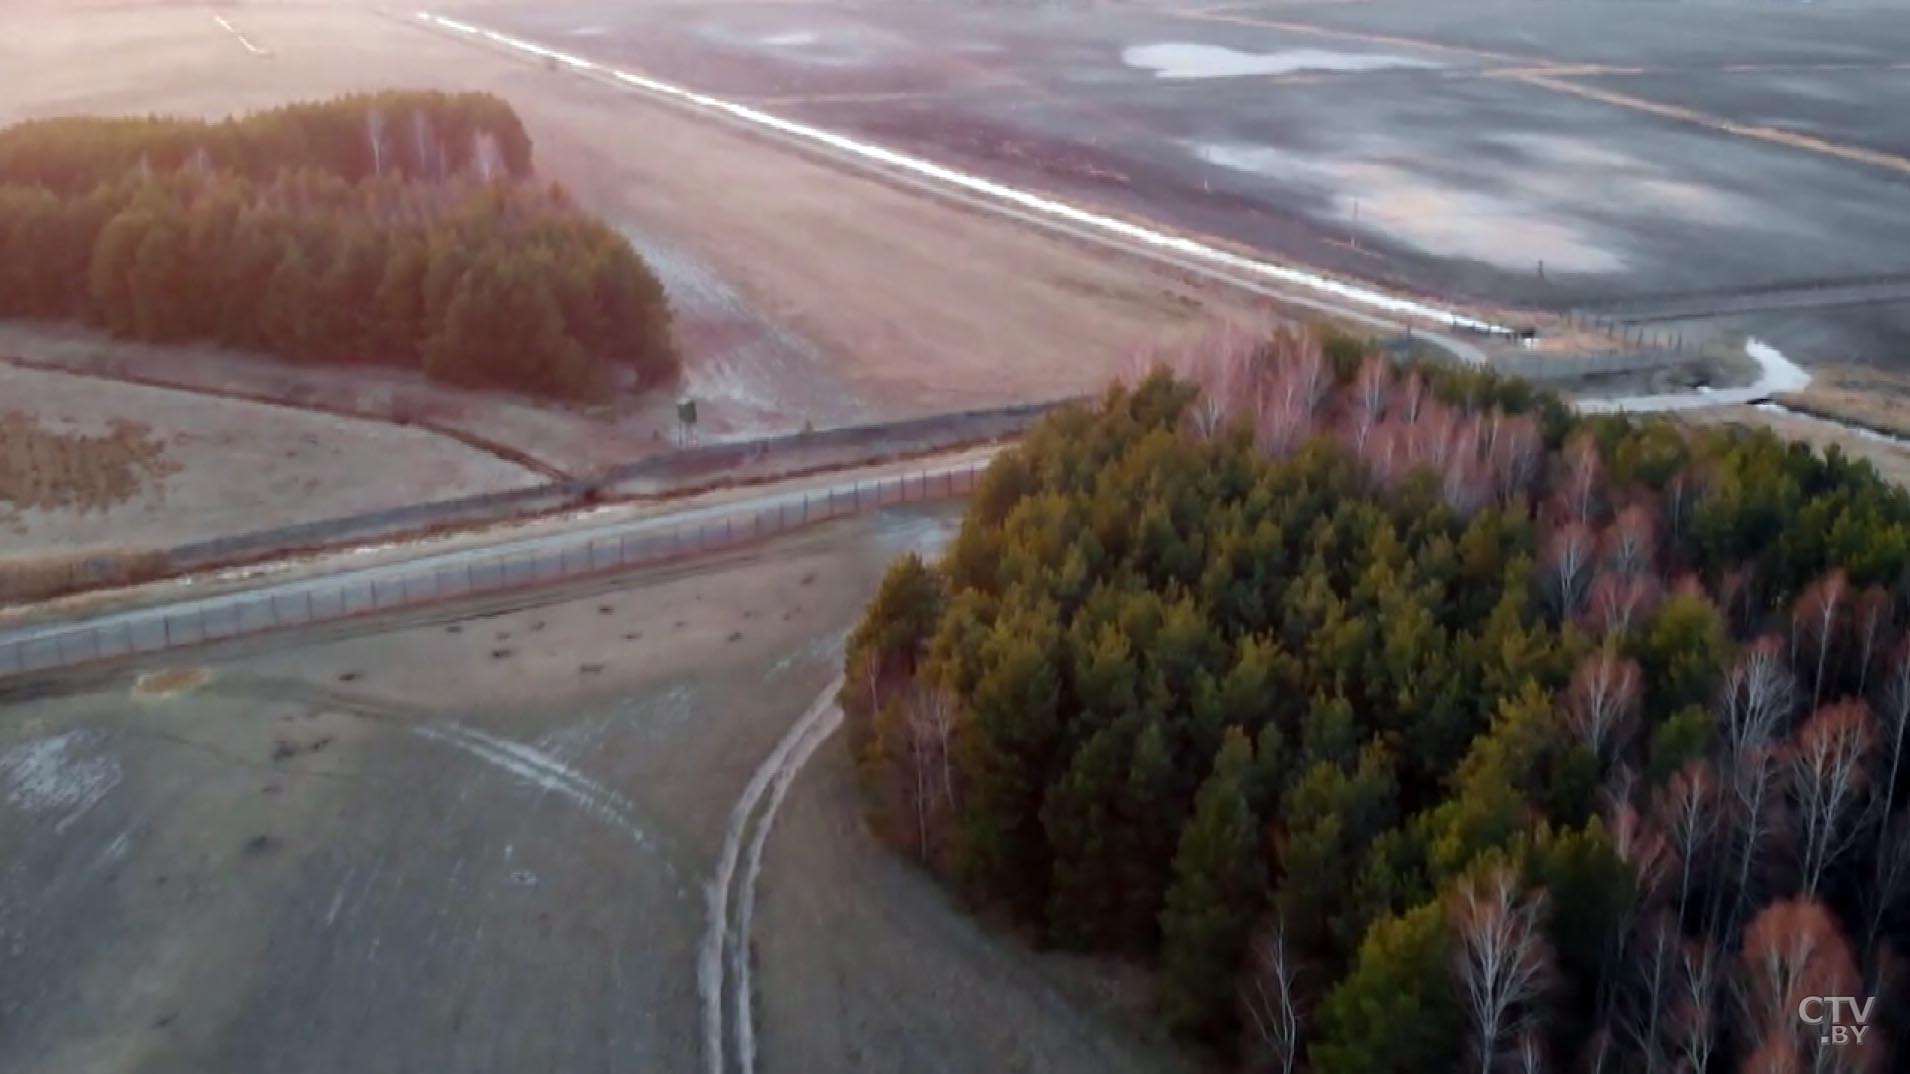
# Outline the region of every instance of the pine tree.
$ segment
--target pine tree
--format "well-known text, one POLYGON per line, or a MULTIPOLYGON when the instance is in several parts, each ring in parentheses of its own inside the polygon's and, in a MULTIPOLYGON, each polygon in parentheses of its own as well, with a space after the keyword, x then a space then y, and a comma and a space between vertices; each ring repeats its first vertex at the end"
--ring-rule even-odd
POLYGON ((1000 901, 1025 920, 1038 919, 1045 907, 1047 882, 1052 872, 1049 849, 1039 818, 1041 803, 1054 767, 1061 734, 1055 657, 1059 638, 1052 605, 1014 608, 1002 614, 983 646, 979 675, 969 697, 970 714, 958 745, 958 762, 965 793, 963 801, 961 867, 973 894, 986 901, 1000 901))
POLYGON ((192 335, 194 318, 188 291, 190 265, 186 229, 174 213, 156 216, 141 240, 128 274, 128 284, 132 309, 130 334, 142 340, 165 343, 182 340, 192 335))
POLYGON ((1118 949, 1122 944, 1123 872, 1126 865, 1122 793, 1138 717, 1130 717, 1096 731, 1078 751, 1061 779, 1047 791, 1041 813, 1043 827, 1054 854, 1053 877, 1048 895, 1047 918, 1049 937, 1059 945, 1088 950, 1118 949))
POLYGON ((1181 779, 1170 754, 1165 720, 1149 713, 1137 738, 1117 809, 1121 824, 1119 854, 1121 863, 1122 945, 1128 951, 1150 955, 1158 949, 1161 910, 1171 878, 1175 850, 1191 803, 1179 789, 1181 779))
POLYGON ((1162 939, 1161 1010, 1169 1027, 1183 1033, 1210 1037, 1232 1023, 1236 975, 1247 938, 1264 900, 1264 869, 1260 853, 1258 825, 1246 799, 1253 752, 1247 736, 1238 728, 1229 728, 1214 762, 1213 770, 1198 794, 1192 818, 1183 833, 1174 862, 1174 876, 1161 917, 1162 939))
POLYGON ((260 332, 267 347, 277 353, 294 358, 315 357, 323 344, 323 321, 316 301, 317 281, 313 266, 303 247, 294 239, 288 238, 284 243, 279 261, 271 276, 258 310, 260 332))
POLYGON ((1321 1006, 1315 1043, 1309 1052, 1310 1068, 1318 1074, 1417 1074, 1455 1069, 1460 1059, 1464 1020, 1449 973, 1451 933, 1443 907, 1434 901, 1399 916, 1378 922, 1368 931, 1347 974, 1334 985, 1321 1006))
POLYGON ((114 216, 101 231, 93 252, 90 273, 89 309, 93 317, 115 334, 129 336, 137 331, 133 295, 133 271, 140 245, 152 224, 151 213, 143 210, 127 209, 114 216))

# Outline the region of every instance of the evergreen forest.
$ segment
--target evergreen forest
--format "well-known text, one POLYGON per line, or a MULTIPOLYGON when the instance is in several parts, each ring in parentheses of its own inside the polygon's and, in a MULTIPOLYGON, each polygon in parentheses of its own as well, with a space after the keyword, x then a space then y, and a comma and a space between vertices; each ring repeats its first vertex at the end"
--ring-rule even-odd
POLYGON ((1864 464, 1745 429, 1576 415, 1523 383, 1472 370, 1398 365, 1347 339, 1284 330, 1202 350, 1195 359, 1051 416, 991 465, 941 561, 897 560, 851 641, 842 696, 865 808, 876 833, 953 884, 977 910, 1044 946, 1129 960, 1150 967, 1159 1022, 1226 1069, 1332 1074, 1430 1074, 1447 1071, 1903 1071, 1906 954, 1910 954, 1910 630, 1910 499, 1864 464), (1878 997, 1861 1042, 1833 1045, 1796 1013, 1806 995, 1878 997))
POLYGON ((31 121, 0 131, 0 317, 80 320, 128 339, 159 343, 211 342, 310 363, 359 363, 416 369, 442 382, 586 401, 671 381, 678 370, 661 283, 620 235, 580 210, 563 190, 534 181, 529 137, 508 104, 490 95, 391 91, 298 105, 215 122, 170 118, 65 118, 31 121))

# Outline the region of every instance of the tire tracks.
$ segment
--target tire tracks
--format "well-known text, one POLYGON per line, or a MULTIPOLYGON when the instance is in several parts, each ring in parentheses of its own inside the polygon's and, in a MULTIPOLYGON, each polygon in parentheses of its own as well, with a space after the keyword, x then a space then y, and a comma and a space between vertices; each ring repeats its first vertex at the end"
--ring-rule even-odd
POLYGON ((755 1054, 751 988, 750 935, 757 881, 769 833, 790 785, 819 745, 840 727, 843 716, 836 697, 844 681, 840 675, 834 677, 778 742, 754 773, 730 814, 717 867, 708 889, 708 919, 698 955, 697 976, 702 1015, 705 1074, 753 1074, 755 1054), (733 1041, 735 1063, 727 1062, 733 1041))

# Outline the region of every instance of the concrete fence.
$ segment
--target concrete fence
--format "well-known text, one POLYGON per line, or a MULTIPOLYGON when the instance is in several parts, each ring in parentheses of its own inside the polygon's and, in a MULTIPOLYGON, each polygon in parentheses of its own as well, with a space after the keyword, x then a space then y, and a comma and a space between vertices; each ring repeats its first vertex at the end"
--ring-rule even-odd
POLYGON ((1655 331, 1621 318, 1574 308, 1563 314, 1568 323, 1581 330, 1603 334, 1615 339, 1626 347, 1663 352, 1669 354, 1682 354, 1699 348, 1692 346, 1688 347, 1683 331, 1667 332, 1655 331))
POLYGON ((1050 411, 1076 400, 1061 400, 946 413, 916 418, 687 447, 609 469, 592 477, 424 503, 191 542, 162 550, 167 574, 181 573, 306 549, 376 541, 438 528, 484 524, 545 514, 607 498, 665 494, 717 484, 755 462, 775 460, 757 467, 756 479, 777 476, 780 464, 796 471, 860 464, 1019 435, 1050 411))
POLYGON ((1677 351, 1660 350, 1576 355, 1552 355, 1530 352, 1493 355, 1492 369, 1539 384, 1594 376, 1651 372, 1695 364, 1705 360, 1705 356, 1697 350, 1677 351))
POLYGON ((0 632, 0 679, 133 655, 156 653, 280 629, 484 594, 493 594, 732 548, 817 523, 890 506, 958 497, 971 492, 986 464, 978 463, 780 494, 737 507, 719 506, 488 548, 447 552, 410 561, 278 583, 259 589, 0 632))

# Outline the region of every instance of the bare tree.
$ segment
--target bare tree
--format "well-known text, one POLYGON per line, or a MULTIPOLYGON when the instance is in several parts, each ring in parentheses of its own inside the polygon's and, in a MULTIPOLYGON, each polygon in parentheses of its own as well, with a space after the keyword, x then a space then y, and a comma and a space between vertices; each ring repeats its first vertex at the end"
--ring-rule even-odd
POLYGON ((1637 662, 1618 655, 1614 646, 1608 644, 1581 660, 1573 675, 1564 703, 1567 722, 1603 765, 1615 751, 1622 750, 1634 731, 1642 700, 1642 675, 1637 662))
POLYGON ((1846 701, 1819 709, 1800 729, 1794 749, 1788 751, 1791 789, 1802 839, 1800 880, 1805 897, 1815 897, 1826 871, 1856 840, 1868 773, 1868 758, 1877 738, 1868 708, 1860 701, 1846 701))
POLYGON ((1882 785, 1873 799, 1878 813, 1879 841, 1883 838, 1883 822, 1895 804, 1907 741, 1910 737, 1910 636, 1906 636, 1891 651, 1885 663, 1875 712, 1880 744, 1879 768, 1882 775, 1882 785))
POLYGON ((907 697, 905 711, 913 789, 912 799, 917 822, 919 852, 924 861, 930 860, 932 853, 931 829, 938 826, 934 821, 952 815, 955 809, 952 758, 952 741, 957 722, 958 705, 954 694, 940 687, 917 683, 907 697))
POLYGON ((1541 569, 1547 592, 1554 610, 1563 621, 1578 614, 1589 588, 1594 551, 1594 541, 1589 528, 1580 521, 1569 521, 1555 528, 1545 543, 1541 569))
POLYGON ((373 175, 380 176, 384 174, 384 165, 386 118, 382 109, 374 107, 366 111, 366 135, 373 162, 373 175))
POLYGON ((1540 461, 1543 457, 1542 438, 1536 422, 1530 415, 1508 415, 1495 411, 1491 414, 1487 447, 1496 479, 1495 491, 1502 501, 1528 491, 1539 472, 1540 461))
POLYGON ((1732 758, 1729 771, 1737 833, 1734 883, 1716 888, 1721 895, 1727 889, 1735 894, 1731 912, 1724 922, 1727 935, 1742 921, 1745 909, 1752 904, 1760 876, 1760 866, 1772 838, 1779 828, 1783 749, 1770 745, 1749 745, 1737 750, 1732 758))
POLYGON ((1675 539, 1683 536, 1691 514, 1701 497, 1705 484, 1699 473, 1685 468, 1673 475, 1667 483, 1664 492, 1664 518, 1668 532, 1675 539))
POLYGON ((1793 613, 1792 630, 1793 660, 1809 662, 1813 669, 1811 706, 1814 710, 1822 702, 1829 659, 1843 629, 1849 590, 1848 580, 1842 569, 1838 567, 1811 584, 1799 599, 1793 613))
POLYGON ((1648 507, 1635 503, 1621 509, 1604 533, 1604 553, 1606 561, 1612 570, 1624 574, 1642 574, 1651 572, 1657 549, 1656 521, 1648 507))
POLYGON ((1421 410, 1428 398, 1428 389, 1423 377, 1415 370, 1407 375, 1399 392, 1397 409, 1399 420, 1407 425, 1419 421, 1421 410))
POLYGON ((1527 1028, 1517 1039, 1512 1057, 1511 1068, 1514 1074, 1543 1074, 1546 1070, 1543 1035, 1537 1028, 1527 1028))
POLYGON ((1886 819, 1880 826, 1879 839, 1876 846, 1873 879, 1865 900, 1866 924, 1864 936, 1864 951, 1875 952, 1881 948, 1880 938, 1891 912, 1910 898, 1910 819, 1900 814, 1886 819))
POLYGON ((1579 1065, 1584 1074, 1603 1074, 1617 1067, 1620 1062, 1619 1050, 1611 1030, 1604 1025, 1591 1032, 1582 1050, 1579 1065))
POLYGON ((1392 364, 1380 355, 1370 355, 1364 359, 1356 372, 1351 393, 1349 416, 1350 436, 1355 450, 1362 453, 1372 432, 1384 418, 1393 386, 1392 364))
POLYGON ((481 183, 491 183, 505 177, 507 172, 501 148, 496 135, 489 130, 473 130, 470 162, 472 171, 481 183))
POLYGON ((1301 329, 1287 328, 1276 333, 1272 343, 1274 368, 1286 374, 1291 381, 1297 401, 1307 415, 1315 414, 1333 386, 1333 381, 1318 334, 1301 329))
POLYGON ((1727 750, 1733 753, 1769 743, 1780 733, 1796 705, 1797 693, 1796 683, 1784 657, 1782 640, 1768 634, 1749 645, 1726 675, 1720 699, 1719 714, 1722 734, 1727 750))
POLYGON ((1755 612, 1754 602, 1753 570, 1748 564, 1727 569, 1722 573, 1717 588, 1718 606, 1726 614, 1728 623, 1735 629, 1747 629, 1755 612))
POLYGON ((1598 506, 1597 494, 1602 471, 1602 465, 1596 442, 1588 433, 1580 433, 1565 446, 1565 469, 1559 493, 1560 500, 1572 520, 1584 524, 1591 523, 1598 506))
POLYGON ((1654 576, 1647 574, 1628 574, 1606 571, 1598 575, 1591 584, 1588 598, 1587 615, 1593 629, 1604 635, 1621 634, 1629 631, 1633 625, 1646 619, 1655 611, 1661 597, 1662 587, 1654 576))
POLYGON ((1617 1023, 1641 1061, 1639 1067, 1648 1074, 1661 1068, 1665 1048, 1661 1038, 1672 1036, 1666 1023, 1673 991, 1677 985, 1678 960, 1682 944, 1678 924, 1667 911, 1659 911, 1645 919, 1639 927, 1628 962, 1635 976, 1635 985, 1617 1023))
POLYGON ((1890 625, 1891 599, 1887 591, 1874 584, 1857 595, 1852 612, 1852 639, 1858 674, 1856 691, 1860 696, 1868 690, 1870 674, 1875 664, 1878 650, 1890 625))
POLYGON ((1720 826, 1723 806, 1715 774, 1709 762, 1699 758, 1670 778, 1666 786, 1655 798, 1654 811, 1675 857, 1678 873, 1675 885, 1675 908, 1680 920, 1686 912, 1695 878, 1708 872, 1720 826))
POLYGON ((1762 1034, 1743 1062, 1743 1074, 1803 1074, 1805 1068, 1792 1034, 1786 1026, 1773 1025, 1762 1028, 1762 1034))
POLYGON ((1200 392, 1189 410, 1189 420, 1196 435, 1209 440, 1220 433, 1232 417, 1251 411, 1258 402, 1260 363, 1264 350, 1265 330, 1229 320, 1210 333, 1198 337, 1173 354, 1169 364, 1178 375, 1195 383, 1200 392))
POLYGON ((1515 1040, 1531 1025, 1531 1008, 1539 999, 1551 979, 1551 957, 1539 928, 1545 901, 1542 893, 1522 894, 1517 876, 1508 866, 1495 865, 1456 886, 1450 907, 1457 941, 1454 957, 1456 976, 1472 1025, 1471 1044, 1476 1071, 1489 1074, 1500 1059, 1508 1039, 1515 1040))
POLYGON ((1254 1049, 1265 1053, 1269 1069, 1284 1074, 1292 1074, 1299 1062, 1303 1047, 1304 1016, 1297 988, 1297 962, 1289 945, 1283 921, 1277 916, 1253 938, 1249 947, 1247 969, 1241 988, 1241 1000, 1254 1049))
POLYGON ((413 159, 417 177, 425 178, 444 178, 437 164, 438 142, 429 117, 420 109, 415 109, 410 113, 412 138, 414 153, 413 159))
POLYGON ((1844 996, 1856 994, 1861 982, 1848 943, 1830 912, 1813 899, 1775 901, 1764 909, 1746 930, 1741 958, 1743 966, 1742 993, 1746 1039, 1761 1040, 1766 1046, 1782 1037, 1801 1059, 1819 1050, 1815 1038, 1798 1032, 1802 1027, 1796 1017, 1799 1001, 1807 996, 1844 996))
POLYGON ((1614 852, 1632 868, 1640 901, 1646 904, 1658 903, 1668 885, 1676 864, 1674 849, 1649 815, 1641 813, 1628 802, 1621 802, 1612 812, 1609 823, 1614 852))
POLYGON ((1678 960, 1673 999, 1669 1007, 1668 1027, 1671 1035, 1671 1049, 1683 1074, 1706 1074, 1718 1043, 1718 1012, 1722 975, 1717 949, 1707 937, 1684 943, 1678 960))

